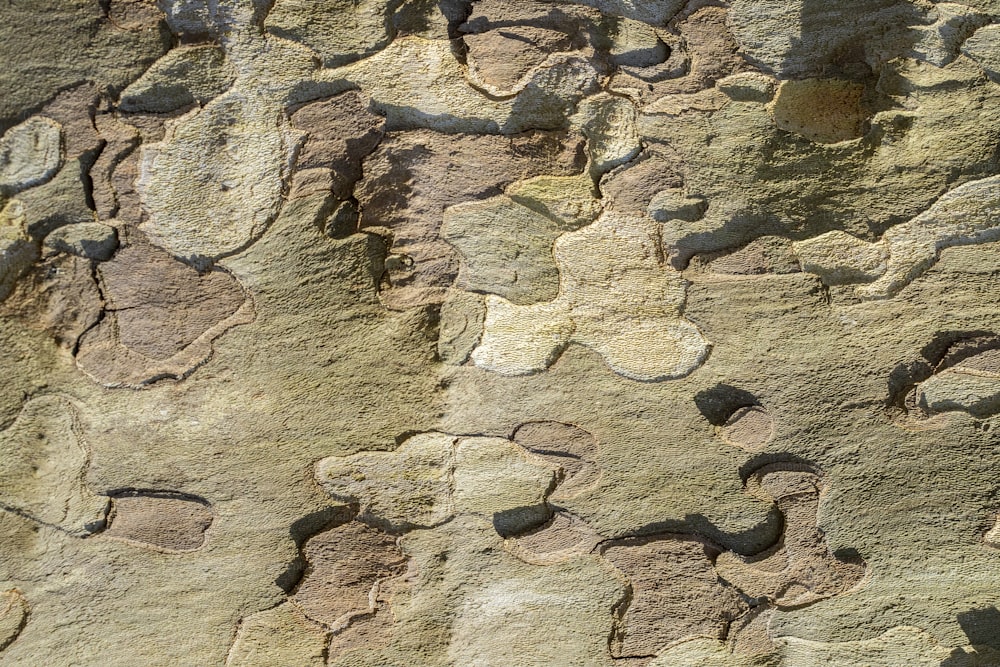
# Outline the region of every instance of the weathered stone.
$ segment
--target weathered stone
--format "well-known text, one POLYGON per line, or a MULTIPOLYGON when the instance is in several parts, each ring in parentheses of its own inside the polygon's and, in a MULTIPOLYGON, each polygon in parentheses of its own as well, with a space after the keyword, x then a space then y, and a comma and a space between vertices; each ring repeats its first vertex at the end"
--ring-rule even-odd
POLYGON ((297 0, 279 0, 269 12, 264 25, 271 34, 304 44, 318 53, 327 67, 336 67, 369 55, 385 47, 394 36, 391 12, 402 3, 397 0, 297 0))
POLYGON ((10 129, 0 137, 0 192, 8 196, 26 188, 40 184, 50 179, 62 163, 61 126, 50 118, 34 117, 10 129))
POLYGON ((825 67, 859 65, 873 69, 907 51, 914 44, 911 27, 925 22, 924 9, 915 4, 899 0, 853 0, 835 7, 809 0, 735 0, 730 11, 730 25, 746 56, 769 72, 781 76, 799 77, 819 74, 825 67))
POLYGON ((712 561, 718 554, 710 544, 675 534, 649 538, 635 538, 607 543, 602 549, 603 556, 623 572, 631 587, 632 596, 622 611, 622 619, 612 635, 611 654, 618 658, 651 656, 673 643, 691 636, 709 636, 723 638, 730 621, 740 615, 745 607, 735 591, 721 582, 712 566, 712 561))
POLYGON ((228 89, 235 79, 235 70, 226 60, 224 51, 216 46, 200 46, 176 47, 162 57, 136 81, 122 92, 119 107, 123 112, 138 112, 161 113, 174 111, 196 103, 202 106, 228 89))
POLYGON ((781 130, 796 133, 819 143, 834 143, 858 138, 865 133, 867 116, 862 106, 863 86, 857 83, 834 79, 808 79, 800 81, 785 81, 779 86, 773 109, 776 127, 781 130))
POLYGON ((0 546, 0 657, 11 665, 293 665, 794 667, 998 664, 996 446, 1000 417, 1000 311, 996 307, 1000 92, 996 49, 999 0, 657 0, 64 0, 2 3, 0 17, 0 546))
POLYGON ((773 419, 767 411, 759 406, 747 406, 739 409, 733 413, 721 429, 721 434, 724 440, 730 444, 755 452, 764 449, 774 436, 774 430, 773 419))
POLYGON ((367 101, 361 95, 352 91, 304 105, 292 114, 291 121, 294 127, 307 133, 307 139, 298 154, 295 165, 296 175, 293 181, 290 197, 298 196, 302 190, 311 190, 300 178, 306 171, 322 169, 329 172, 331 181, 328 187, 336 198, 345 200, 352 196, 355 184, 362 176, 362 161, 377 147, 383 136, 384 120, 369 111, 367 101))
POLYGON ((135 31, 131 25, 115 25, 121 0, 113 0, 105 5, 84 0, 68 0, 57 7, 40 4, 5 6, 0 10, 0 22, 3 26, 0 52, 6 65, 0 73, 0 130, 5 131, 27 116, 26 111, 39 108, 63 91, 78 85, 82 81, 94 81, 100 88, 121 90, 138 77, 170 47, 169 33, 163 27, 156 8, 151 6, 154 16, 139 20, 146 25, 135 31), (108 6, 112 9, 110 18, 105 12, 108 6))
POLYGON ((103 525, 108 503, 106 498, 96 495, 87 487, 84 475, 88 454, 81 440, 77 409, 67 399, 56 396, 46 396, 27 401, 17 419, 0 434, 0 475, 4 489, 4 509, 16 512, 40 525, 82 537, 98 531, 103 525))
POLYGON ((0 594, 0 652, 18 637, 28 619, 29 607, 23 595, 16 589, 11 589, 0 594))
POLYGON ((513 441, 531 452, 548 460, 562 469, 559 485, 550 498, 556 501, 569 499, 596 486, 600 477, 599 450, 596 439, 589 433, 578 427, 558 422, 542 421, 523 424, 516 429, 513 435, 513 441))
POLYGON ((466 35, 463 39, 468 48, 469 76, 474 83, 495 95, 514 94, 524 87, 522 81, 535 70, 547 62, 549 54, 571 50, 572 43, 571 36, 561 32, 528 26, 515 26, 502 30, 495 30, 480 34, 466 35))
POLYGON ((990 16, 986 13, 977 11, 965 5, 945 2, 939 2, 934 5, 934 11, 938 17, 930 26, 915 29, 921 36, 913 50, 916 57, 939 67, 943 67, 955 59, 959 54, 959 47, 978 29, 990 22, 990 16))
POLYGON ((134 492, 114 496, 108 520, 108 527, 102 535, 170 552, 187 552, 196 550, 204 544, 206 531, 212 523, 213 515, 209 507, 202 501, 170 493, 134 492))
POLYGON ((326 630, 309 620, 296 605, 286 602, 274 608, 256 613, 241 621, 235 641, 225 661, 226 667, 263 667, 280 664, 293 664, 311 667, 319 667, 325 664, 325 656, 328 640, 326 630))
POLYGON ((454 284, 459 289, 498 295, 516 304, 527 304, 554 299, 558 291, 559 274, 552 256, 552 244, 560 234, 571 229, 557 224, 551 219, 518 204, 506 196, 456 205, 445 210, 441 233, 443 238, 459 252, 460 268, 454 284))
POLYGON ((395 538, 358 522, 352 522, 315 536, 308 541, 304 549, 305 558, 309 564, 308 571, 295 593, 294 601, 308 617, 332 629, 341 630, 358 621, 360 617, 374 615, 380 586, 383 580, 400 575, 405 569, 405 559, 395 543, 395 538))
POLYGON ((334 498, 346 503, 359 503, 361 518, 395 531, 434 527, 459 514, 473 514, 489 517, 508 510, 524 510, 508 518, 515 522, 529 520, 531 516, 547 518, 544 503, 555 478, 555 468, 505 439, 478 437, 461 438, 441 433, 428 433, 411 437, 395 452, 360 453, 343 459, 330 458, 318 463, 317 478, 334 498), (493 476, 502 472, 506 483, 499 487, 491 483, 493 476))
POLYGON ((961 49, 963 53, 972 59, 981 66, 986 74, 992 81, 1000 83, 1000 56, 998 56, 998 44, 1000 44, 1000 26, 994 24, 980 28, 964 42, 961 49))
POLYGON ((0 300, 6 298, 18 280, 38 257, 39 253, 37 246, 29 240, 26 231, 26 218, 23 205, 19 200, 13 199, 8 201, 0 212, 0 300))
POLYGON ((592 171, 598 173, 604 173, 612 168, 628 161, 637 155, 642 148, 636 125, 638 113, 634 105, 628 100, 605 94, 600 94, 584 101, 580 106, 575 122, 579 124, 588 141, 587 147, 592 171))
POLYGON ((25 276, 18 284, 13 295, 0 306, 0 313, 19 318, 28 328, 46 330, 60 346, 73 350, 80 336, 97 323, 102 311, 103 301, 93 276, 90 262, 75 256, 64 255, 51 258, 36 264, 25 272, 25 276))
POLYGON ((799 261, 792 249, 792 243, 783 237, 764 236, 732 252, 723 251, 698 256, 692 262, 692 267, 704 265, 705 270, 716 273, 736 275, 759 275, 772 273, 783 274, 795 273, 801 271, 799 261))
POLYGON ((785 519, 783 540, 764 553, 748 558, 728 552, 718 556, 715 565, 720 577, 753 599, 766 599, 781 607, 790 607, 811 603, 821 599, 846 592, 861 582, 865 569, 863 562, 844 562, 831 554, 822 533, 816 526, 820 489, 816 474, 802 470, 784 470, 775 466, 757 471, 748 483, 749 490, 765 499, 773 499, 785 519))
POLYGON ((995 176, 966 183, 946 193, 924 212, 906 223, 897 225, 887 231, 879 242, 869 243, 835 231, 795 244, 796 252, 802 260, 803 270, 819 274, 827 284, 850 283, 874 279, 872 283, 856 288, 856 294, 867 299, 881 299, 893 296, 922 274, 937 261, 941 250, 961 245, 987 242, 1000 239, 1000 227, 996 223, 1000 210, 1000 177, 995 176))
POLYGON ((488 296, 483 338, 471 356, 477 365, 509 376, 542 371, 550 365, 570 342, 582 344, 600 354, 614 371, 626 377, 642 381, 670 379, 686 376, 701 364, 710 346, 695 326, 683 318, 684 284, 663 262, 658 224, 606 213, 592 225, 560 237, 555 243, 555 260, 560 269, 560 295, 551 302, 521 307, 494 296, 488 296), (627 311, 630 322, 626 326, 621 319, 627 311))
POLYGON ((115 229, 106 224, 96 223, 82 223, 60 227, 51 233, 45 238, 44 245, 51 250, 71 253, 82 257, 99 261, 108 261, 118 246, 118 237, 115 229))
POLYGON ((359 87, 371 96, 374 109, 385 115, 387 129, 392 131, 425 128, 452 133, 497 133, 512 134, 534 129, 555 129, 565 126, 565 117, 577 102, 596 88, 597 70, 586 58, 570 54, 549 66, 541 67, 521 85, 513 97, 495 98, 482 93, 466 79, 465 69, 456 58, 448 41, 423 39, 415 36, 405 36, 395 40, 384 49, 366 60, 326 71, 319 79, 332 85, 359 87), (408 67, 405 63, 421 62, 420 68, 408 67))
POLYGON ((548 217, 561 224, 568 230, 581 227, 593 221, 600 212, 600 203, 596 198, 592 179, 587 174, 578 176, 542 176, 515 182, 506 188, 505 194, 519 204, 548 217))
POLYGON ((485 315, 485 306, 481 295, 456 289, 449 291, 441 306, 438 345, 438 354, 445 363, 459 365, 466 362, 473 350, 479 342, 485 315))

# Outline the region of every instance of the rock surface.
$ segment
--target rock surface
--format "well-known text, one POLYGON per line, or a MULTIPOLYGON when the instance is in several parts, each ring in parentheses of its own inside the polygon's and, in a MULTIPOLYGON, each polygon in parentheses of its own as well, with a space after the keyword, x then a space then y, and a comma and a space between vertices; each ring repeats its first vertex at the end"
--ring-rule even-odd
POLYGON ((500 666, 661 667, 1000 666, 1000 493, 996 474, 1000 429, 1000 2, 993 0, 122 0, 0 3, 0 561, 0 663, 7 665, 214 665, 270 667, 500 666))

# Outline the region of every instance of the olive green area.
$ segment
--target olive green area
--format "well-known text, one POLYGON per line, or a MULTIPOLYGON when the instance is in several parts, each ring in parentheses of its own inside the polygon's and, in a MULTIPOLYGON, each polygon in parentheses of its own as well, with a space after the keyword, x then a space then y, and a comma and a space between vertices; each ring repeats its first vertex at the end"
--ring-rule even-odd
MULTIPOLYGON (((423 310, 387 314, 375 300, 367 238, 359 234, 338 242, 320 235, 301 210, 287 213, 250 251, 226 264, 254 292, 258 319, 219 340, 213 359, 183 384, 165 383, 143 391, 101 389, 75 372, 68 352, 8 321, 3 324, 4 339, 18 342, 22 355, 5 354, 7 404, 11 407, 25 394, 59 391, 81 407, 82 435, 93 455, 85 482, 98 494, 121 488, 167 488, 211 499, 217 516, 200 551, 184 556, 150 553, 98 537, 82 540, 5 513, 4 578, 32 591, 32 622, 4 654, 15 665, 69 646, 82 664, 135 664, 135 660, 212 664, 222 660, 238 618, 284 599, 276 583, 297 554, 294 541, 331 502, 312 482, 312 460, 361 450, 392 449, 404 432, 430 430, 507 435, 520 423, 543 418, 577 424, 598 437, 603 476, 598 487, 560 504, 608 537, 658 531, 699 533, 748 554, 773 541, 776 528, 765 504, 742 494, 740 470, 765 461, 805 460, 823 470, 829 488, 818 520, 833 549, 856 550, 870 566, 870 580, 861 591, 776 617, 780 633, 830 642, 872 637, 898 625, 918 625, 950 645, 964 644, 959 614, 998 603, 989 575, 1000 555, 980 542, 995 500, 996 423, 956 413, 930 425, 906 425, 886 410, 893 376, 922 360, 919 352, 944 331, 1000 330, 989 282, 1000 266, 994 245, 952 250, 897 303, 831 304, 817 279, 804 275, 694 278, 686 312, 713 343, 713 354, 697 373, 683 380, 645 385, 612 375, 596 354, 573 347, 546 373, 511 380, 473 368, 444 369, 434 358, 433 313, 423 310), (739 399, 745 391, 776 416, 776 435, 762 454, 749 456, 714 437, 711 404, 739 399), (945 303, 946 309, 929 311, 928 302, 945 303), (72 624, 45 622, 49 619, 76 619, 72 624)), ((447 620, 426 617, 424 634, 402 635, 389 654, 400 660, 417 645, 430 652, 447 620)), ((490 563, 475 560, 476 571, 490 572, 490 563)))
POLYGON ((141 74, 171 46, 171 35, 162 21, 155 20, 137 25, 117 25, 101 3, 94 0, 61 0, 57 3, 21 0, 0 5, 0 59, 4 64, 0 72, 0 132, 31 114, 60 91, 90 80, 114 95, 141 74))
MULTIPOLYGON (((801 242, 835 230, 874 243, 889 230, 927 213, 946 192, 1000 174, 1000 89, 990 49, 1000 17, 998 2, 734 0, 728 5, 630 0, 276 0, 272 6, 223 0, 62 0, 57 8, 16 0, 0 5, 0 133, 37 114, 60 126, 59 166, 20 180, 18 156, 0 155, 13 185, 0 203, 0 665, 486 666, 996 666, 1000 649, 1000 415, 995 410, 1000 372, 961 346, 972 341, 995 353, 999 334, 1000 202, 975 202, 979 217, 912 250, 917 264, 893 293, 867 300, 851 284, 826 284, 797 253, 801 242), (824 558, 856 565, 860 582, 794 605, 795 588, 755 599, 714 572, 719 554, 745 565, 794 544, 793 524, 760 489, 761 470, 808 472, 824 558), (685 634, 643 656, 616 656, 644 623, 686 622, 710 606, 694 592, 693 569, 752 615, 713 620, 723 635, 685 634), (639 562, 634 574, 612 556, 670 539, 685 543, 698 561, 639 562), (137 525, 166 497, 179 514, 159 518, 177 534, 137 540, 123 498, 140 498, 137 525), (479 354, 500 313, 555 312, 550 321, 509 316, 489 355, 479 354), (688 373, 626 373, 672 356, 693 358, 688 373), (516 69, 465 46, 464 34, 518 56, 516 69), (731 419, 751 406, 759 429, 742 441, 731 419), (643 600, 674 594, 683 602, 649 613, 643 600), (192 299, 204 285, 223 285, 216 299, 192 299), (649 292, 649 304, 618 287, 632 283, 649 292), (522 38, 537 28, 552 37, 541 45, 522 38), (225 252, 194 252, 205 238, 225 252), (483 81, 504 81, 503 94, 483 89, 483 81)), ((887 260, 878 243, 863 257, 828 257, 848 281, 874 280, 887 260)), ((885 247, 908 251, 909 236, 885 247)))

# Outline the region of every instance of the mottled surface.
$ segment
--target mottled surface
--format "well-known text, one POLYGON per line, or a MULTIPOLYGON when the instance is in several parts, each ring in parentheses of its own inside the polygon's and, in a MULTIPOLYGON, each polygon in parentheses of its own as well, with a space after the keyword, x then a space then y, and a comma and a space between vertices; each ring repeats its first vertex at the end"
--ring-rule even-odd
POLYGON ((0 6, 0 574, 0 665, 170 666, 537 667, 1000 666, 1000 486, 996 475, 1000 436, 1000 3, 994 0, 75 0, 19 0, 0 6))

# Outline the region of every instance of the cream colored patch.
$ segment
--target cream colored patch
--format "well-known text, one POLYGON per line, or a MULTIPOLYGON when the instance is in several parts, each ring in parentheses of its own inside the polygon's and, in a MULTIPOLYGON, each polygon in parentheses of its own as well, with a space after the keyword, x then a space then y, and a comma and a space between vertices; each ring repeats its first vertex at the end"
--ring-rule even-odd
POLYGON ((240 250, 258 237, 279 212, 282 196, 302 133, 292 129, 280 111, 262 100, 240 92, 230 92, 168 125, 167 134, 160 143, 143 145, 141 172, 136 185, 143 204, 150 217, 141 227, 153 243, 179 257, 216 259, 240 250))
POLYGON ((814 238, 792 244, 796 253, 801 258, 804 270, 818 275, 829 284, 875 281, 855 288, 855 293, 863 299, 882 299, 892 297, 935 264, 941 250, 950 247, 983 243, 1000 239, 1000 176, 992 176, 963 184, 946 193, 925 211, 907 222, 891 227, 876 243, 868 243, 840 231, 831 231, 814 238))
POLYGON ((62 160, 61 125, 53 120, 42 117, 33 117, 11 128, 0 137, 0 193, 7 194, 40 184, 50 179, 56 172, 62 160))
POLYGON ((628 378, 644 381, 675 379, 689 374, 703 362, 710 347, 695 325, 682 317, 686 286, 679 274, 664 263, 660 226, 652 221, 605 212, 595 223, 576 232, 566 233, 555 242, 554 257, 560 269, 560 295, 552 302, 519 307, 499 297, 486 297, 487 312, 482 340, 471 356, 476 365, 510 376, 542 371, 554 361, 571 341, 589 347, 602 356, 613 371, 628 378))

